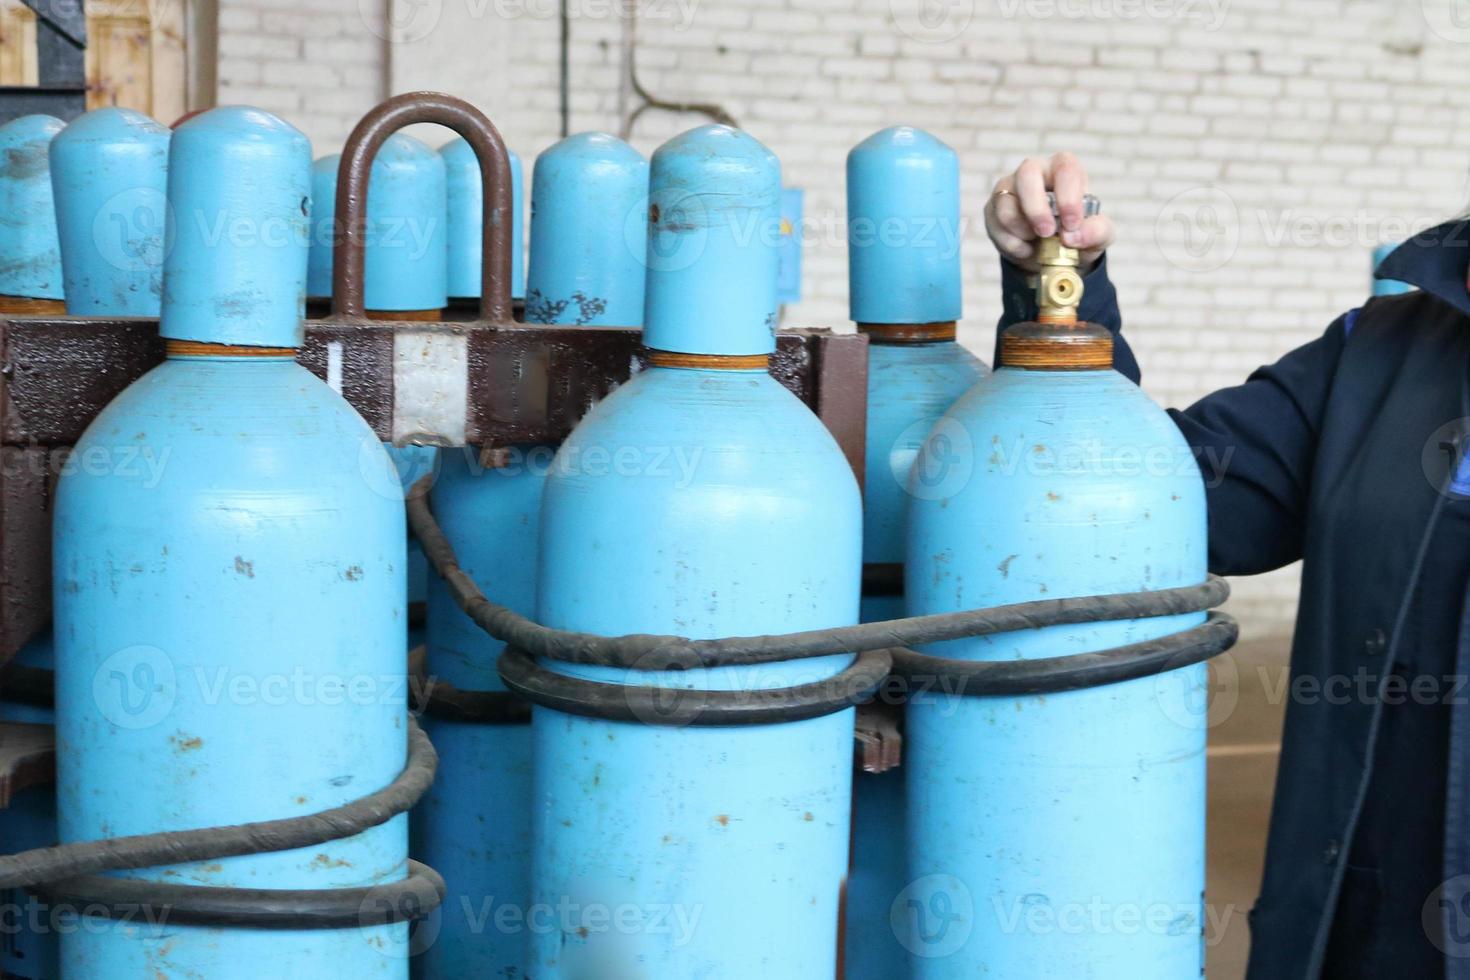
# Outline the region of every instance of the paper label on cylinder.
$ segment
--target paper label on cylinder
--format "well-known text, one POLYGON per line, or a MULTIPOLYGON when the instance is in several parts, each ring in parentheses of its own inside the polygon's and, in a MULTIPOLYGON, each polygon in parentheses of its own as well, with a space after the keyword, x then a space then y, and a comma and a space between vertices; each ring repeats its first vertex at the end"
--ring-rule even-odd
POLYGON ((400 444, 413 440, 442 445, 464 445, 468 404, 468 373, 467 338, 461 334, 437 331, 401 331, 394 336, 394 397, 393 442, 400 444))

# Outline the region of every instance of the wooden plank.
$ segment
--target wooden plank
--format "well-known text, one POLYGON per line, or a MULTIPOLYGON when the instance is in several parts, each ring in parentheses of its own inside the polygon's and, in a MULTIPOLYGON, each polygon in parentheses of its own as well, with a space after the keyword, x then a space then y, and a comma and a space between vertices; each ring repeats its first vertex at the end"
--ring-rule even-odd
POLYGON ((38 84, 36 14, 18 0, 0 0, 0 84, 12 86, 34 86, 38 84))

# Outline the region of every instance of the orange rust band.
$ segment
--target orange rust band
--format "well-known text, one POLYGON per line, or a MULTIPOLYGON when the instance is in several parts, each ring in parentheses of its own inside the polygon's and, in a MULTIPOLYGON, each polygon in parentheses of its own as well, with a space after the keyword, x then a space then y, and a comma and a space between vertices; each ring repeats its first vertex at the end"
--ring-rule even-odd
POLYGON ((238 357, 242 358, 261 357, 295 357, 297 349, 289 347, 266 347, 209 343, 189 340, 165 339, 165 352, 167 356, 238 357))
POLYGON ((389 310, 367 310, 366 315, 369 320, 378 321, 400 321, 435 322, 443 320, 443 309, 426 309, 422 310, 393 311, 389 310))
POLYGON ((0 314, 32 315, 43 316, 65 316, 66 312, 64 301, 60 300, 0 295, 0 314))
POLYGON ((650 350, 649 357, 651 364, 658 367, 689 368, 701 368, 723 370, 742 370, 765 369, 769 367, 769 354, 741 355, 716 355, 650 350))
POLYGON ((957 321, 939 321, 929 323, 899 324, 857 323, 858 332, 868 335, 871 343, 886 344, 929 343, 957 340, 957 321))

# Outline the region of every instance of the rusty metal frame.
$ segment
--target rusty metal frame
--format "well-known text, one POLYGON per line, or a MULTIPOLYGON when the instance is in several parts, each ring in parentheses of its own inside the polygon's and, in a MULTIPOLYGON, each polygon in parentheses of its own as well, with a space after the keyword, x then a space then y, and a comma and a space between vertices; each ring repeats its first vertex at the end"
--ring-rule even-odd
MULTIPOLYGON (((0 318, 0 664, 50 621, 50 513, 55 480, 66 454, 94 417, 132 382, 164 359, 155 319, 0 318)), ((332 381, 381 438, 391 440, 394 397, 393 346, 406 334, 451 333, 467 340, 469 397, 464 441, 476 445, 561 441, 595 403, 645 364, 647 355, 638 329, 481 323, 355 322, 310 320, 298 362, 323 379, 332 381)), ((866 425, 866 338, 811 329, 781 332, 770 372, 825 421, 861 479, 866 425)))

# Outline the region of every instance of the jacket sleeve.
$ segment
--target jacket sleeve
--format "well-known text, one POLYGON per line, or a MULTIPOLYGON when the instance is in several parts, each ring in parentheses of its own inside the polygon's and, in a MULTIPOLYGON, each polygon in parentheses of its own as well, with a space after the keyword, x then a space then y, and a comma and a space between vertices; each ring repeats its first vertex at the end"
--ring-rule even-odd
MULTIPOLYGON (((1243 384, 1213 392, 1186 409, 1169 411, 1196 456, 1207 489, 1210 571, 1230 575, 1259 574, 1285 565, 1302 557, 1306 510, 1319 433, 1338 362, 1357 310, 1340 316, 1320 337, 1253 372, 1243 384)), ((1140 377, 1137 361, 1121 334, 1121 317, 1103 257, 1085 279, 1080 316, 1109 329, 1115 336, 1114 368, 1137 383, 1140 377)), ((1000 327, 1035 316, 1035 301, 1019 268, 1003 262, 1004 311, 1000 327)))

